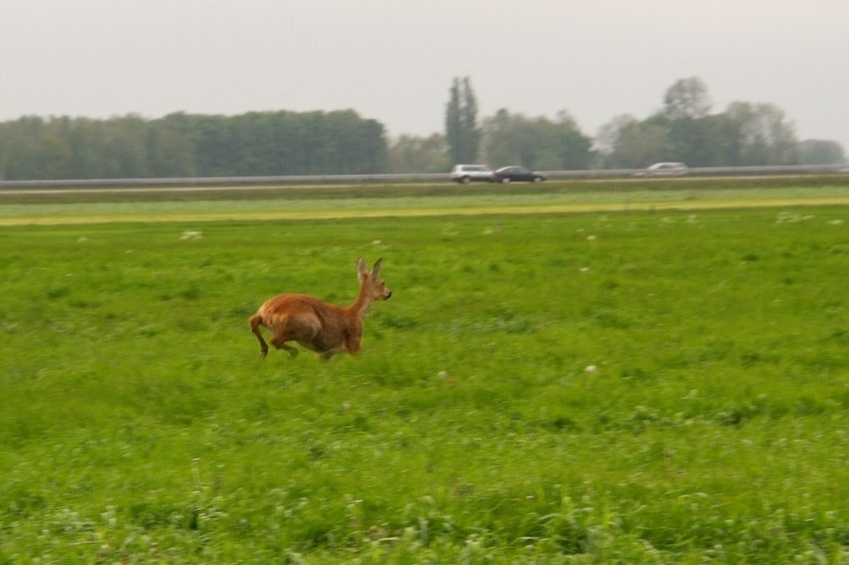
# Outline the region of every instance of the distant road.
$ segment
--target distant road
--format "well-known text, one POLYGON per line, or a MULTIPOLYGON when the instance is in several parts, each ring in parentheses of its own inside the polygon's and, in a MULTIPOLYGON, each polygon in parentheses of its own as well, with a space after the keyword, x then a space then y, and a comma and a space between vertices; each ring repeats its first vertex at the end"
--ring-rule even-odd
MULTIPOLYGON (((405 174, 300 175, 283 176, 170 178, 42 180, 26 180, 18 181, 0 180, 0 193, 11 194, 63 194, 98 191, 107 192, 149 192, 154 190, 191 192, 196 191, 230 190, 240 188, 260 190, 284 188, 288 186, 328 186, 403 183, 450 183, 448 173, 411 173, 405 174)), ((812 174, 829 174, 849 171, 846 164, 824 165, 691 168, 686 178, 712 176, 734 176, 812 174)), ((616 169, 607 170, 540 171, 552 180, 629 178, 644 169, 616 169)))

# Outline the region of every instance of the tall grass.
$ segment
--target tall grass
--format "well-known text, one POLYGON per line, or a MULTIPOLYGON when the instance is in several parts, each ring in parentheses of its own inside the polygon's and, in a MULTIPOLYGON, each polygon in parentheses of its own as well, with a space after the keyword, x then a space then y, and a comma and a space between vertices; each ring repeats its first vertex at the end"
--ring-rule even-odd
POLYGON ((849 318, 845 285, 849 253, 848 210, 832 208, 593 214, 246 222, 235 221, 5 227, 0 230, 0 353, 0 561, 331 562, 555 562, 840 561, 849 547, 846 415, 849 404, 849 318), (358 256, 385 258, 384 274, 393 300, 374 305, 366 320, 364 352, 322 364, 272 351, 264 362, 246 319, 265 298, 284 290, 308 292, 341 304, 354 299, 358 256))

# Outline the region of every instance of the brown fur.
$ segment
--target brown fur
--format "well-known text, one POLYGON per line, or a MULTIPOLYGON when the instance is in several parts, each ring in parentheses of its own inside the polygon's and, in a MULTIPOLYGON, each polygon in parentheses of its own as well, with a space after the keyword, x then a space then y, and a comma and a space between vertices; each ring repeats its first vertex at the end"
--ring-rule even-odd
POLYGON ((270 343, 277 349, 285 349, 293 358, 299 351, 285 342, 293 341, 316 353, 320 359, 326 360, 338 353, 356 354, 361 348, 364 316, 374 300, 388 300, 392 294, 380 277, 382 259, 378 259, 371 271, 367 270, 364 260, 360 258, 357 265, 360 289, 356 300, 347 308, 324 302, 312 296, 303 294, 282 294, 270 299, 260 306, 256 314, 250 318, 250 325, 260 344, 262 357, 267 356, 268 346, 259 328, 263 326, 271 331, 270 343))

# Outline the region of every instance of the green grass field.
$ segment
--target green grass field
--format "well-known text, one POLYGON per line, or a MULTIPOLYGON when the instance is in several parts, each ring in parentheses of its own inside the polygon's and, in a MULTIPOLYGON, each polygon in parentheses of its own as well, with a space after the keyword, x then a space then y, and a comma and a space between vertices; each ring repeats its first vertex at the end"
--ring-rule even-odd
POLYGON ((358 203, 354 199, 0 204, 0 353, 0 562, 334 563, 788 562, 840 562, 849 558, 849 417, 849 296, 849 208, 839 205, 844 190, 766 194, 752 192, 717 203, 684 187, 678 196, 615 193, 608 207, 588 210, 592 197, 563 202, 568 195, 493 195, 473 202, 440 197, 358 203), (365 324, 364 352, 319 365, 307 351, 295 359, 275 350, 263 361, 246 321, 264 299, 283 291, 308 292, 337 303, 351 302, 356 292, 355 262, 360 257, 385 259, 383 274, 394 298, 373 305, 365 324))

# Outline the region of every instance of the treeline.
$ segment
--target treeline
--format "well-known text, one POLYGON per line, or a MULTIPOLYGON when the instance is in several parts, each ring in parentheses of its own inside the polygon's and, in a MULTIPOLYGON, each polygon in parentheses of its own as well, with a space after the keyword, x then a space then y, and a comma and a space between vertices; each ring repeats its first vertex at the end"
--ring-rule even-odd
POLYGON ((839 143, 829 140, 798 140, 793 124, 782 109, 770 103, 733 102, 722 112, 714 113, 706 85, 697 76, 676 81, 665 93, 661 109, 643 120, 630 115, 617 116, 601 128, 595 138, 587 137, 567 112, 561 112, 554 120, 544 116, 534 118, 500 109, 493 117, 476 118, 477 100, 468 78, 454 80, 446 113, 446 136, 435 134, 425 138, 406 136, 399 139, 389 149, 389 165, 392 172, 418 171, 425 172, 445 171, 461 154, 467 162, 470 154, 478 155, 475 160, 494 166, 521 164, 536 170, 597 169, 637 169, 662 161, 682 161, 693 167, 714 167, 835 164, 846 161, 844 149, 839 143))
POLYGON ((838 142, 823 140, 798 141, 794 126, 782 109, 770 103, 731 102, 723 112, 711 113, 711 104, 706 85, 697 77, 677 80, 666 92, 661 110, 643 120, 627 115, 617 117, 602 128, 595 141, 601 164, 608 168, 634 168, 658 161, 681 161, 696 167, 755 166, 841 163, 845 157, 843 147, 838 142))
MULTIPOLYGON (((454 163, 486 163, 493 167, 514 164, 520 164, 536 170, 576 170, 600 167, 597 153, 592 150, 593 139, 582 132, 574 119, 566 112, 560 112, 554 120, 543 116, 532 117, 502 109, 493 116, 484 119, 474 132, 457 132, 458 126, 454 124, 446 128, 449 135, 436 134, 426 137, 402 136, 389 147, 389 172, 400 173, 412 171, 431 173, 448 171, 454 163), (455 149, 455 139, 459 140, 461 149, 455 149)), ((467 116, 466 123, 472 123, 467 116)))
POLYGON ((404 135, 388 143, 382 123, 361 117, 353 110, 325 112, 253 112, 235 116, 175 114, 152 120, 133 115, 102 120, 62 117, 25 117, 0 124, 0 180, 252 176, 334 174, 423 173, 447 172, 454 163, 484 163, 494 167, 516 164, 538 170, 637 169, 661 161, 682 161, 693 167, 712 167, 829 164, 846 162, 844 147, 831 140, 798 140, 793 125, 781 108, 769 103, 732 102, 723 112, 713 113, 706 85, 697 77, 680 79, 666 90, 660 110, 642 120, 630 115, 616 116, 593 137, 586 135, 567 111, 560 112, 554 119, 498 110, 492 117, 478 117, 478 102, 469 78, 454 79, 445 109, 445 131, 424 137, 404 135))
POLYGON ((0 179, 11 180, 49 179, 197 177, 333 174, 365 174, 385 172, 387 165, 387 143, 384 126, 375 120, 361 118, 355 111, 326 112, 253 112, 235 116, 175 114, 152 120, 130 115, 103 120, 63 117, 25 117, 0 124, 0 179))

